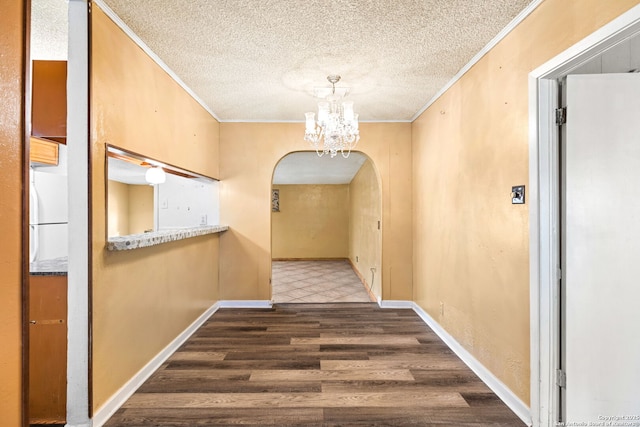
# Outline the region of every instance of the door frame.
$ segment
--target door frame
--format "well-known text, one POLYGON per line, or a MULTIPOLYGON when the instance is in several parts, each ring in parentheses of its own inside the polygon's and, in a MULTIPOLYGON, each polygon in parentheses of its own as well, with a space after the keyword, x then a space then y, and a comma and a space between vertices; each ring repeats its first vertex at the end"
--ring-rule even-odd
POLYGON ((90 3, 85 0, 68 0, 69 24, 69 41, 67 97, 74 102, 68 102, 67 113, 68 194, 73 195, 69 200, 69 260, 68 264, 67 373, 67 427, 88 427, 92 425, 92 357, 91 336, 92 332, 91 313, 91 258, 91 167, 89 161, 90 137, 89 127, 90 49, 90 3))
POLYGON ((559 363, 558 342, 560 326, 559 311, 559 256, 560 246, 559 231, 560 217, 559 213, 560 197, 559 180, 558 131, 554 121, 558 100, 558 90, 557 79, 564 77, 577 67, 620 42, 640 32, 640 5, 637 5, 609 23, 539 67, 529 74, 529 171, 530 265, 531 415, 534 426, 554 426, 559 409, 557 388, 555 384, 555 372, 559 363))

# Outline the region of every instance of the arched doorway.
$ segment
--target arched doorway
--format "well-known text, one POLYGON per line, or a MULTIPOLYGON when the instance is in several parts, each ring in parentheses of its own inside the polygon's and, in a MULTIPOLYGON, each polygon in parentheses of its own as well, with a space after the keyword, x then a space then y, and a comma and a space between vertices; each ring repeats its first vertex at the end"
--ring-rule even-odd
POLYGON ((340 156, 333 158, 326 156, 318 157, 316 152, 290 152, 275 165, 272 181, 271 246, 272 264, 272 300, 277 303, 315 303, 380 301, 382 293, 381 284, 382 234, 382 198, 379 176, 372 161, 364 153, 354 152, 346 159, 340 156))

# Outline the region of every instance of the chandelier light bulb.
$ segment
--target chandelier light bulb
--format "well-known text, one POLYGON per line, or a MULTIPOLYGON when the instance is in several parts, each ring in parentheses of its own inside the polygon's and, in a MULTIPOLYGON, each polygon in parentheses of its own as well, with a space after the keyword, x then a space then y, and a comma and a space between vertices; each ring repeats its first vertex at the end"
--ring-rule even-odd
POLYGON ((306 131, 307 133, 311 133, 315 132, 315 113, 311 112, 307 112, 306 114, 305 112, 306 120, 306 131))
POLYGON ((342 104, 343 106, 344 120, 348 122, 353 122, 354 118, 353 101, 346 101, 342 104))

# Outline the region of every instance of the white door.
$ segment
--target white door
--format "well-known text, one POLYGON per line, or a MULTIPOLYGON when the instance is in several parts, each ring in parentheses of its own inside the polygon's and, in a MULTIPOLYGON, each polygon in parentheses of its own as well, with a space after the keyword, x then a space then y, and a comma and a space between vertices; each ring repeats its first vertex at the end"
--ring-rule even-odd
POLYGON ((627 421, 640 426, 640 74, 609 74, 605 75, 576 75, 567 77, 567 117, 564 165, 565 171, 563 278, 566 294, 565 309, 566 333, 565 337, 566 407, 566 421, 585 424, 612 421, 627 421))

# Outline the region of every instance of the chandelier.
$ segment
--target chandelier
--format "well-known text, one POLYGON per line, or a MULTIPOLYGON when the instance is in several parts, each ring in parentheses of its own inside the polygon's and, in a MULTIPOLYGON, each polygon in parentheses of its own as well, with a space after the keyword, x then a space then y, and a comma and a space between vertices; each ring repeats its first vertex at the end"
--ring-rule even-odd
POLYGON ((318 115, 316 123, 314 112, 306 112, 306 127, 304 139, 312 144, 320 158, 325 154, 330 154, 332 159, 339 151, 345 159, 347 157, 360 139, 358 127, 358 114, 354 113, 353 102, 344 100, 340 103, 346 93, 336 95, 335 85, 340 79, 340 75, 330 75, 326 78, 332 85, 331 94, 323 98, 325 100, 318 103, 318 115))

